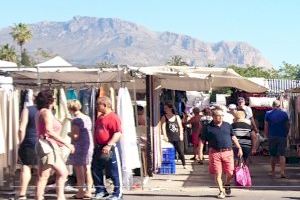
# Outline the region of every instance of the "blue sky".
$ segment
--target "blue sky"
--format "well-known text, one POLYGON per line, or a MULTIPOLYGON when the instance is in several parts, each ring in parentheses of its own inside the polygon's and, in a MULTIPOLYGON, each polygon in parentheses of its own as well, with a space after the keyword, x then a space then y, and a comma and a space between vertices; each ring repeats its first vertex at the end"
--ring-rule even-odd
POLYGON ((69 20, 74 16, 111 17, 130 21, 144 26, 154 31, 169 31, 189 35, 206 42, 217 42, 222 40, 229 41, 243 41, 248 43, 260 50, 265 57, 276 67, 280 66, 283 61, 293 64, 300 64, 300 22, 300 1, 296 0, 208 0, 108 0, 42 0, 8 0, 1 2, 0 23, 0 28, 7 27, 19 22, 28 23, 33 23, 41 21, 65 21, 69 20))

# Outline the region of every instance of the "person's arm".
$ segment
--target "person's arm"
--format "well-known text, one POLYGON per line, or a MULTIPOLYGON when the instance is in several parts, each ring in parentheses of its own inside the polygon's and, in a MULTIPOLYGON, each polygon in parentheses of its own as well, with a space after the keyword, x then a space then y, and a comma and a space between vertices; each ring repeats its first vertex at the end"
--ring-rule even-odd
POLYGON ((269 126, 267 121, 265 119, 264 124, 264 135, 267 139, 269 135, 269 126))
POLYGON ((287 131, 286 136, 288 136, 290 128, 290 124, 289 119, 287 113, 286 116, 286 124, 285 122, 286 129, 287 131))
POLYGON ((251 152, 253 156, 256 152, 257 138, 257 136, 255 132, 253 130, 251 133, 251 143, 252 145, 251 152))
POLYGON ((168 138, 166 132, 166 123, 165 116, 162 116, 160 121, 161 123, 161 128, 164 140, 168 141, 168 138))
POLYGON ((251 116, 250 120, 253 130, 257 133, 259 133, 259 131, 257 127, 253 116, 252 118, 251 116))
POLYGON ((71 137, 73 141, 74 139, 74 141, 78 140, 80 134, 80 130, 79 126, 78 126, 74 124, 72 124, 71 127, 71 137))
POLYGON ((235 145, 238 149, 238 156, 241 157, 243 156, 242 148, 241 147, 236 136, 234 134, 232 137, 232 140, 235 145))
POLYGON ((72 154, 75 150, 73 145, 71 144, 66 143, 62 138, 53 131, 53 124, 52 113, 51 115, 50 111, 45 111, 41 113, 41 116, 44 121, 45 125, 46 132, 48 136, 60 143, 61 143, 66 146, 66 147, 70 149, 70 150, 72 154))
POLYGON ((176 116, 179 127, 180 135, 180 141, 183 141, 184 137, 183 136, 183 129, 182 122, 179 116, 177 114, 176 116))
POLYGON ((28 118, 29 112, 27 108, 25 108, 22 110, 20 124, 18 134, 19 143, 22 143, 25 137, 27 124, 28 122, 28 118))

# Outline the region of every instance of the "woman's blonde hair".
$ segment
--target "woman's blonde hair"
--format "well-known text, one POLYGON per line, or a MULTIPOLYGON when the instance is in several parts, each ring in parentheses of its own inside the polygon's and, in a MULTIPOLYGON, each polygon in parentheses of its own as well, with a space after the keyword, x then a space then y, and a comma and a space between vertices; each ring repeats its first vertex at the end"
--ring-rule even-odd
POLYGON ((235 112, 234 115, 235 119, 237 120, 241 120, 245 119, 246 115, 244 111, 239 110, 235 112))
POLYGON ((69 100, 67 104, 69 110, 73 111, 77 111, 81 110, 82 106, 80 102, 81 101, 75 100, 69 100))

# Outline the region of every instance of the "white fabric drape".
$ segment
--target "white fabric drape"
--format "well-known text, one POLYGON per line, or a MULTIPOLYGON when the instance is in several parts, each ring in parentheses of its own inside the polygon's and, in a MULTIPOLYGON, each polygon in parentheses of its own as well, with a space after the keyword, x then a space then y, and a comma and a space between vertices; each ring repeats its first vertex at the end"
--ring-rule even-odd
POLYGON ((127 187, 131 185, 130 180, 132 180, 132 169, 139 168, 141 167, 140 159, 138 150, 136 133, 134 116, 132 102, 127 88, 120 88, 118 94, 117 108, 117 112, 121 120, 122 132, 122 136, 120 141, 121 153, 122 168, 123 176, 123 184, 127 187))
POLYGON ((0 185, 3 185, 3 175, 5 170, 11 174, 15 172, 17 161, 18 156, 17 155, 18 137, 19 121, 19 91, 5 90, 0 90, 0 155, 1 153, 0 160, 0 185))
POLYGON ((68 109, 67 104, 67 100, 65 92, 63 88, 60 88, 59 93, 59 97, 58 114, 58 119, 62 124, 61 136, 66 139, 69 140, 69 137, 67 137, 68 134, 71 130, 71 120, 70 122, 71 116, 68 109))
POLYGON ((6 146, 5 142, 6 134, 6 123, 7 119, 6 118, 6 114, 4 113, 8 113, 6 111, 7 106, 6 105, 6 94, 4 90, 0 90, 0 154, 2 154, 6 153, 6 146))

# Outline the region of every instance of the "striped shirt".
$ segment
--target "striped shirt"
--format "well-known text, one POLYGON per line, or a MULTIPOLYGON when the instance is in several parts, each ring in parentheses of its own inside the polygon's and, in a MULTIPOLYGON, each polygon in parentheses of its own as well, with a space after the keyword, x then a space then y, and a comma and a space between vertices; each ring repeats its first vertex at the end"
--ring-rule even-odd
POLYGON ((252 129, 250 125, 245 122, 236 122, 232 124, 233 132, 233 133, 237 138, 241 146, 251 147, 252 146, 251 137, 251 133, 252 129))

